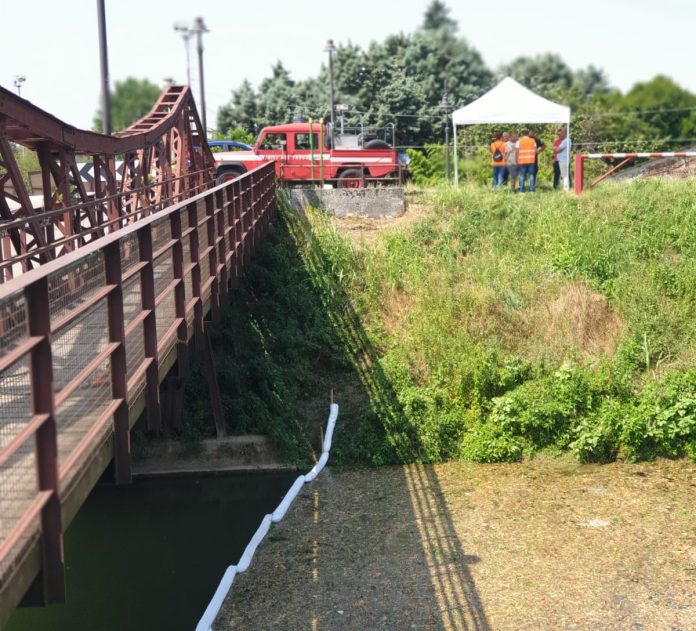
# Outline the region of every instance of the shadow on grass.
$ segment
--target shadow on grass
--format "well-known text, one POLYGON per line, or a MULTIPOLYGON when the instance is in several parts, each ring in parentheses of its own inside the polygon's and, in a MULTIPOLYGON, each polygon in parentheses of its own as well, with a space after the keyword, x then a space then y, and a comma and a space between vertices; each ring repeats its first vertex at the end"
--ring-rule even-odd
MULTIPOLYGON (((266 541, 251 573, 240 577, 216 628, 306 628, 308 614, 311 629, 337 628, 402 629, 407 622, 417 628, 486 630, 490 629, 469 568, 479 558, 465 552, 456 532, 433 468, 414 464, 381 470, 390 472, 387 485, 373 484, 377 469, 360 469, 321 477, 316 487, 306 487, 293 518, 292 532, 283 536, 283 523, 278 528, 279 536, 266 541), (341 617, 317 608, 317 592, 326 591, 324 602, 344 602, 341 617), (290 562, 264 560, 277 554, 290 562)), ((213 341, 218 348, 221 391, 232 431, 264 431, 285 444, 284 451, 297 459, 305 444, 318 445, 318 425, 296 422, 303 412, 314 413, 306 401, 323 399, 322 410, 331 387, 341 408, 333 449, 344 463, 412 463, 422 460, 423 449, 418 431, 407 419, 387 375, 382 371, 379 355, 337 277, 334 259, 325 250, 332 243, 322 242, 303 213, 292 213, 282 199, 279 217, 269 238, 247 269, 240 291, 215 330, 213 341)), ((321 410, 316 421, 323 423, 326 415, 321 410)))

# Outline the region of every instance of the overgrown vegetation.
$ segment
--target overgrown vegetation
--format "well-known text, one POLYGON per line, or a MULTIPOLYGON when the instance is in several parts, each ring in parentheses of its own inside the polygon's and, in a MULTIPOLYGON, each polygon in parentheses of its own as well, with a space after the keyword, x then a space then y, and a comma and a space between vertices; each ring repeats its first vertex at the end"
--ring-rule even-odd
POLYGON ((217 344, 227 352, 220 370, 228 414, 237 430, 270 432, 297 459, 307 453, 300 422, 309 400, 335 386, 342 409, 334 454, 338 461, 380 463, 458 459, 486 462, 516 461, 541 450, 570 450, 580 461, 641 460, 659 456, 696 458, 696 309, 693 298, 696 276, 696 182, 639 182, 626 186, 607 186, 578 198, 552 193, 534 196, 489 192, 479 187, 434 189, 425 195, 427 210, 420 219, 382 232, 368 243, 352 241, 340 235, 329 217, 317 211, 299 215, 284 210, 269 240, 262 246, 218 331, 217 344))

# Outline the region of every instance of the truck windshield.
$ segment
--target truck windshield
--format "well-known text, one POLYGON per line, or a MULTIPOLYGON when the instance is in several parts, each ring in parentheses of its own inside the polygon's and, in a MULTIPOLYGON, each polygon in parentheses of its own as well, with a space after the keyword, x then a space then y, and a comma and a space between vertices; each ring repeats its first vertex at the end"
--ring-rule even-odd
POLYGON ((283 149, 286 144, 286 133, 274 133, 272 134, 267 134, 263 139, 260 145, 259 144, 259 149, 266 150, 279 150, 283 149))

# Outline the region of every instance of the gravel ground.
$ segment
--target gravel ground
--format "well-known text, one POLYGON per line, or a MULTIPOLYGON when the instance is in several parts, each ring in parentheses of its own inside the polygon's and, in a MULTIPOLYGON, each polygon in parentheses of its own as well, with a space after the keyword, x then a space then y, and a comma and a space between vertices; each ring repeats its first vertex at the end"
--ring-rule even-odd
POLYGON ((234 629, 307 631, 441 629, 540 631, 572 630, 696 631, 696 465, 683 461, 633 465, 582 466, 561 460, 538 459, 530 463, 513 465, 474 465, 454 463, 444 465, 395 467, 366 470, 325 471, 313 484, 307 485, 282 523, 273 527, 246 574, 238 576, 214 626, 215 631, 234 629))

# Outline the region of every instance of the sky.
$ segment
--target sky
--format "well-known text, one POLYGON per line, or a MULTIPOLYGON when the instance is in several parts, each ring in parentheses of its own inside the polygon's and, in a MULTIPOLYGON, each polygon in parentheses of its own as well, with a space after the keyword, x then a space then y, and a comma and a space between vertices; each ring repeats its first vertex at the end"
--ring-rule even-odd
MULTIPOLYGON (((183 41, 173 27, 175 23, 190 24, 196 16, 202 16, 211 32, 203 36, 208 127, 214 127, 218 108, 230 100, 231 91, 247 79, 257 86, 279 59, 297 80, 316 75, 328 56, 323 50, 327 39, 367 47, 371 41, 381 41, 389 34, 416 31, 431 0, 353 0, 349 3, 275 0, 248 1, 236 0, 105 0, 111 86, 127 77, 146 78, 159 85, 170 76, 178 83, 186 82, 186 57, 183 41)), ((696 92, 692 39, 696 16, 696 0, 577 0, 566 3, 552 0, 498 0, 494 2, 446 0, 460 32, 493 69, 519 56, 555 52, 574 70, 592 64, 605 70, 611 84, 625 92, 634 84, 664 73, 692 92, 696 92)), ((99 104, 100 79, 96 0, 0 0, 2 24, 0 39, 0 85, 14 91, 15 75, 26 76, 21 95, 69 124, 89 129, 99 104)), ((191 84, 197 95, 198 85, 195 71, 191 84)), ((192 66, 197 67, 195 49, 192 45, 192 66)))

